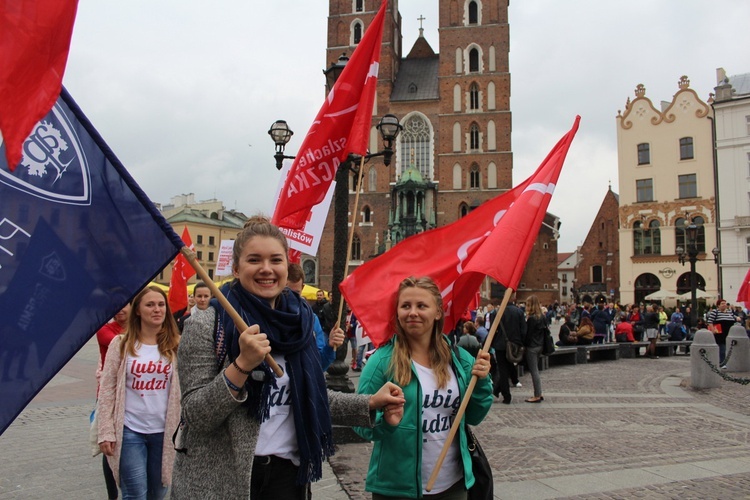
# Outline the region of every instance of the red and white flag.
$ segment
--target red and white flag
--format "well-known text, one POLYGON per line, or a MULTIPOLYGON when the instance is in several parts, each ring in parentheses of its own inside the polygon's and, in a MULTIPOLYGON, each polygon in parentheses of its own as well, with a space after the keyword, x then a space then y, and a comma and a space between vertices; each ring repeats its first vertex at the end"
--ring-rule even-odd
POLYGON ((740 287, 737 298, 737 302, 743 302, 746 308, 750 306, 750 269, 749 269, 740 287))
POLYGON ((381 45, 387 0, 384 0, 379 10, 326 99, 307 134, 295 159, 278 198, 272 220, 274 224, 292 229, 302 229, 313 206, 319 204, 324 198, 340 164, 352 153, 362 156, 366 155, 377 83, 381 45))
MULTIPOLYGON (((196 274, 196 272, 182 253, 178 253, 173 266, 168 295, 168 301, 172 314, 176 313, 188 307, 188 295, 187 282, 189 278, 196 274)), ((194 250, 194 246, 191 239, 187 226, 185 225, 181 238, 184 243, 190 250, 194 250)))
POLYGON ((78 0, 0 0, 0 130, 2 134, 0 145, 4 142, 6 159, 10 170, 14 171, 22 158, 22 145, 31 132, 34 125, 48 113, 60 95, 77 8, 78 0))
POLYGON ((399 243, 386 253, 360 266, 341 283, 340 288, 346 300, 377 347, 389 340, 394 330, 396 292, 401 281, 408 276, 430 276, 439 286, 443 300, 446 332, 451 330, 473 299, 486 274, 508 288, 516 289, 524 270, 553 193, 569 148, 578 128, 580 117, 576 117, 573 127, 557 144, 533 175, 513 189, 486 202, 463 218, 451 224, 413 236, 399 243))

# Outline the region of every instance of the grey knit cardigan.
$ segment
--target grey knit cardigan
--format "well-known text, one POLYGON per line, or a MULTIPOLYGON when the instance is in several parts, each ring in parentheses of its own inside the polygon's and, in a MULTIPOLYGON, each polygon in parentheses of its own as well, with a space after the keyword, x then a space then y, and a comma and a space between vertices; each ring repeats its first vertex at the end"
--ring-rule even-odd
MULTIPOLYGON (((178 353, 178 361, 184 425, 178 436, 176 447, 187 450, 176 454, 172 480, 171 499, 248 499, 250 492, 250 477, 259 428, 258 422, 249 416, 246 407, 241 406, 248 396, 244 390, 235 398, 224 381, 223 370, 218 371, 213 338, 214 314, 201 314, 189 318, 184 329, 178 353)), ((368 408, 369 396, 336 392, 328 390, 332 419, 335 424, 354 426, 372 426, 374 416, 368 408)))

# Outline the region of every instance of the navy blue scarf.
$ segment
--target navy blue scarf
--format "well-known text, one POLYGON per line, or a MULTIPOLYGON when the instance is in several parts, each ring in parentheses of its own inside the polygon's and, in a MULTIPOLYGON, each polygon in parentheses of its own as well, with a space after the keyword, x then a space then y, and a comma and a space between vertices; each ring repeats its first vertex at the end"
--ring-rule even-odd
MULTIPOLYGON (((286 362, 282 367, 290 376, 291 402, 300 457, 300 464, 297 482, 302 485, 322 478, 322 462, 334 453, 330 412, 327 391, 313 329, 314 314, 308 303, 297 294, 286 288, 276 301, 275 308, 271 308, 268 302, 247 292, 236 279, 231 285, 227 298, 248 325, 258 324, 261 332, 267 334, 273 353, 284 354, 286 362)), ((245 404, 252 415, 261 422, 269 417, 271 388, 277 387, 275 377, 265 362, 255 371, 263 373, 263 381, 256 381, 253 376, 248 377, 245 387, 248 391, 248 398, 245 404)), ((234 360, 239 354, 239 335, 229 315, 223 312, 222 319, 229 359, 234 360)))

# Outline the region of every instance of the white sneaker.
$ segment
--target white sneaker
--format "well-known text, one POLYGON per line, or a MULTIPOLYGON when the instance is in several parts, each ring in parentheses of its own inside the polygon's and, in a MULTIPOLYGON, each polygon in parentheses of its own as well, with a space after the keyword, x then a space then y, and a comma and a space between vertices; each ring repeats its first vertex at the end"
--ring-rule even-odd
POLYGON ((519 388, 522 387, 522 384, 519 382, 514 386, 519 388))

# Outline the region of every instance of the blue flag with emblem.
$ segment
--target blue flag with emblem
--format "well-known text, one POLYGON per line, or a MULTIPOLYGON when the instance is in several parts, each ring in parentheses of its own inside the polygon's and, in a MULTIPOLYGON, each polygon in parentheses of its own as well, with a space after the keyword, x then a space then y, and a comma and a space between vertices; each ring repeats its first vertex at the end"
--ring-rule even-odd
POLYGON ((184 244, 121 164, 64 88, 55 106, 34 128, 24 144, 22 161, 12 173, 5 160, 4 147, 0 142, 0 402, 0 435, 33 398, 92 336, 104 324, 169 263, 184 244))

